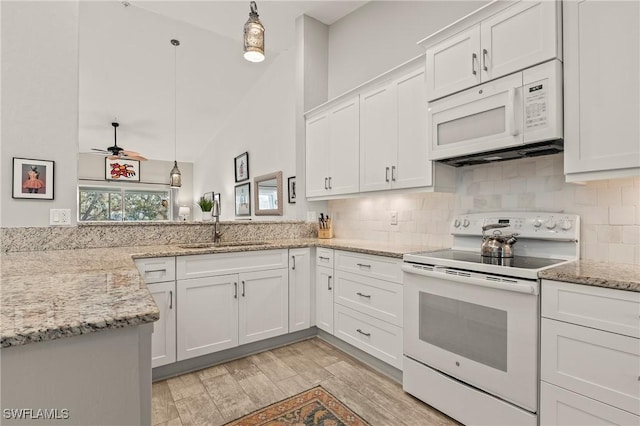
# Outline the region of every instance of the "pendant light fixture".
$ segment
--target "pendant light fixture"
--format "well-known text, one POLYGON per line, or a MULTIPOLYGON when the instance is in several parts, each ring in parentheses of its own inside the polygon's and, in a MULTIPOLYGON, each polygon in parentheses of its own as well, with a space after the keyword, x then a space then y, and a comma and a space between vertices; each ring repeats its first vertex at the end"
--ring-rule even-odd
POLYGON ((264 35, 265 29, 259 19, 256 2, 251 0, 250 5, 250 12, 249 17, 244 26, 244 58, 251 62, 259 62, 263 61, 265 57, 264 52, 264 35))
POLYGON ((177 188, 181 187, 181 173, 178 167, 177 162, 177 48, 181 43, 177 40, 172 38, 171 43, 174 47, 174 165, 170 173, 170 188, 177 188))

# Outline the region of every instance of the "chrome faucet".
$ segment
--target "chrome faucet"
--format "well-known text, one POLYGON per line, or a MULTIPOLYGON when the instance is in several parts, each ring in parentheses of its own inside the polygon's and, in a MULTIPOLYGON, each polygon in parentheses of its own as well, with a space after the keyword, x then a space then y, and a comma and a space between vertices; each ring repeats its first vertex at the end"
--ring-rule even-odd
POLYGON ((214 226, 214 233, 213 240, 214 244, 216 244, 220 242, 222 234, 219 230, 219 224, 220 208, 219 203, 215 200, 213 200, 212 209, 212 215, 215 219, 214 226))

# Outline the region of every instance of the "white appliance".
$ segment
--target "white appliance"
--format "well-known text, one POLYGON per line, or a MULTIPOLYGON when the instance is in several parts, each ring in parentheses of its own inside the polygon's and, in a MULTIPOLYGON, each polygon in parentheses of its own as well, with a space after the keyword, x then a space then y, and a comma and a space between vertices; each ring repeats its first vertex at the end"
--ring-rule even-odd
POLYGON ((562 63, 558 60, 553 60, 446 97, 428 104, 428 132, 429 138, 428 159, 440 161, 450 165, 457 166, 553 153, 563 151, 562 63))
POLYGON ((404 390, 459 421, 469 425, 536 425, 538 408, 539 306, 540 282, 537 277, 538 271, 579 259, 579 217, 575 215, 532 212, 470 213, 454 218, 451 228, 455 241, 451 250, 405 254, 403 267, 404 301, 404 337, 403 386, 404 390), (514 257, 497 259, 480 256, 482 225, 499 224, 508 226, 491 231, 504 234, 519 233, 518 241, 514 246, 514 257))

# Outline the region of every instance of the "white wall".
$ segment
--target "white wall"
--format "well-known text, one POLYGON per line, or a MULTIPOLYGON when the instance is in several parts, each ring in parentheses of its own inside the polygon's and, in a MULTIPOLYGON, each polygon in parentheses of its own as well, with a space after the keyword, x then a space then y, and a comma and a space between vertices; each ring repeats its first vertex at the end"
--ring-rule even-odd
POLYGON ((51 2, 20 2, 0 1, 2 25, 1 31, 2 53, 2 87, 1 172, 2 226, 8 227, 31 226, 49 226, 49 208, 71 208, 72 218, 76 217, 77 152, 78 140, 78 5, 77 1, 51 2), (12 199, 11 191, 12 173, 12 157, 32 158, 55 161, 54 201, 38 200, 12 199))
POLYGON ((252 201, 252 218, 262 220, 279 220, 296 219, 295 204, 287 204, 287 177, 296 175, 295 164, 295 48, 282 53, 270 63, 266 61, 255 66, 269 66, 266 71, 253 87, 249 95, 242 100, 227 122, 217 133, 203 151, 194 165, 194 189, 196 198, 203 193, 212 191, 221 193, 221 220, 235 220, 234 201, 234 158, 248 150, 252 201), (281 170, 283 174, 283 216, 255 216, 255 207, 253 201, 254 186, 253 181, 254 177, 281 170))
POLYGON ((424 1, 373 1, 368 3, 330 26, 329 37, 329 70, 328 93, 330 99, 412 58, 424 53, 424 49, 415 43, 420 40, 484 5, 487 1, 424 1))

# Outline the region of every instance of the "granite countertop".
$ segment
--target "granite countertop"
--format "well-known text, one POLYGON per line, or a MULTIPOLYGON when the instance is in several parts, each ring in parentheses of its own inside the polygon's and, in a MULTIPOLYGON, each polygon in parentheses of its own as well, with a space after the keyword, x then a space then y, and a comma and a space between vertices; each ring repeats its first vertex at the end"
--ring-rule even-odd
POLYGON ((544 270, 539 273, 539 277, 545 279, 609 288, 640 292, 640 265, 600 262, 585 260, 580 260, 544 270))
POLYGON ((105 330, 139 325, 159 320, 159 311, 147 287, 137 270, 132 259, 155 257, 305 247, 322 247, 397 258, 401 258, 404 253, 438 248, 415 245, 401 245, 366 241, 333 239, 327 240, 312 238, 308 239, 272 240, 259 245, 243 246, 188 248, 181 244, 169 245, 124 247, 3 253, 0 257, 1 272, 0 346, 4 348, 105 330))

